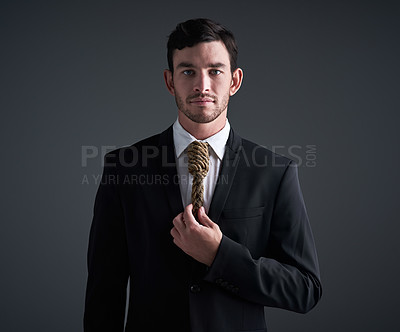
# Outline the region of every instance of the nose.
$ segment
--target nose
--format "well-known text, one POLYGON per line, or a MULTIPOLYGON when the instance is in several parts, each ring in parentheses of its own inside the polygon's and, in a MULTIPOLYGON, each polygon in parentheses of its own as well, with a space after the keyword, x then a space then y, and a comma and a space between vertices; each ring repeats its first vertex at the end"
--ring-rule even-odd
POLYGON ((209 76, 205 73, 204 74, 203 72, 198 74, 194 85, 194 91, 200 93, 205 93, 210 91, 210 80, 209 76))

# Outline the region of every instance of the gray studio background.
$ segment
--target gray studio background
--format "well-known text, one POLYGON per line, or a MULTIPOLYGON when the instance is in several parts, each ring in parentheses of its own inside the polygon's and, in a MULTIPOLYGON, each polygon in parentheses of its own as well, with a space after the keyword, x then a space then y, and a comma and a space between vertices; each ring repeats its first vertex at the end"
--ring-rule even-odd
POLYGON ((399 133, 399 1, 233 1, 146 1, 142 3, 127 1, 3 1, 0 5, 1 46, 1 213, 0 331, 81 332, 86 278, 86 249, 94 199, 101 170, 101 153, 110 148, 129 144, 163 130, 176 119, 175 101, 165 89, 162 74, 166 65, 166 37, 178 22, 195 17, 209 17, 227 25, 235 34, 239 44, 239 63, 245 73, 243 87, 231 101, 228 114, 232 126, 243 136, 295 159, 300 165, 300 178, 319 254, 324 292, 322 300, 311 313, 303 315, 275 309, 267 309, 270 331, 348 332, 355 331, 392 331, 398 315, 399 278, 399 133))

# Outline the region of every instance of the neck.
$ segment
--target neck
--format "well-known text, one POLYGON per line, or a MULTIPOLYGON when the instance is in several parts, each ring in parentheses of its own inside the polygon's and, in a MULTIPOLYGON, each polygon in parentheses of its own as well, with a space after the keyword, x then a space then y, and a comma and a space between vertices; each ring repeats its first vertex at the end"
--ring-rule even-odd
POLYGON ((187 117, 181 112, 179 110, 178 116, 178 120, 182 127, 193 136, 198 140, 203 140, 208 138, 219 132, 219 131, 223 129, 226 123, 226 111, 220 114, 216 119, 211 122, 207 123, 198 123, 194 122, 187 117))

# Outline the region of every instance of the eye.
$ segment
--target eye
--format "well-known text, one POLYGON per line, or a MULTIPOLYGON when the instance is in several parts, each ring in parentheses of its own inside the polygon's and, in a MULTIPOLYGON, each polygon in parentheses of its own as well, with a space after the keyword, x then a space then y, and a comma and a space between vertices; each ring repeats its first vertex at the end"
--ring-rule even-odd
POLYGON ((212 70, 209 72, 213 75, 220 75, 222 72, 220 70, 214 69, 215 70, 212 70))
POLYGON ((192 70, 187 70, 183 71, 183 74, 187 76, 190 76, 194 74, 194 71, 192 70))

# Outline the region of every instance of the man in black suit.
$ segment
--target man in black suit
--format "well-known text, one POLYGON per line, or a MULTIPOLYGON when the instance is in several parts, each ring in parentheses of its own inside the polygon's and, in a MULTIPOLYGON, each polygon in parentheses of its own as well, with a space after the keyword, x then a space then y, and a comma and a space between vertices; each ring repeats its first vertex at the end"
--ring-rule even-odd
POLYGON ((237 50, 235 40, 231 32, 211 20, 197 19, 179 23, 168 39, 168 69, 164 73, 165 82, 170 93, 175 97, 178 109, 178 118, 173 125, 165 131, 128 147, 119 149, 106 155, 103 176, 96 197, 88 251, 88 278, 84 320, 85 332, 154 331, 216 332, 233 331, 267 331, 264 313, 264 306, 277 307, 303 313, 313 308, 321 297, 320 275, 314 242, 297 176, 297 168, 293 161, 242 138, 231 128, 227 118, 228 99, 241 87, 243 72, 236 64, 237 50), (206 142, 209 155, 208 172, 203 180, 202 207, 194 212, 191 197, 193 174, 188 172, 187 163, 188 146, 194 141, 206 142), (125 324, 126 293, 128 279, 130 283, 128 311, 125 324))

